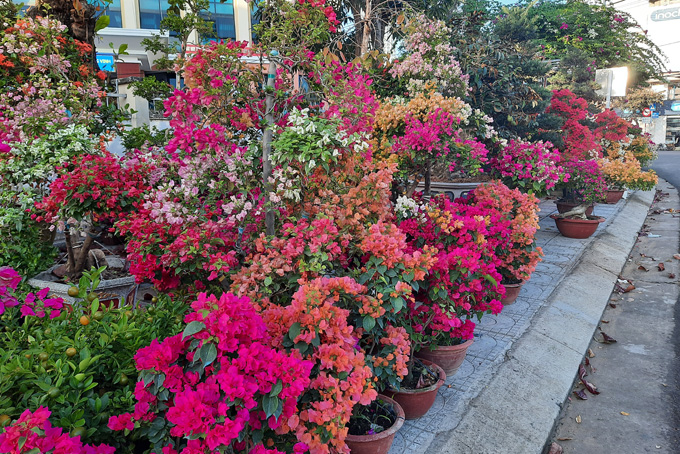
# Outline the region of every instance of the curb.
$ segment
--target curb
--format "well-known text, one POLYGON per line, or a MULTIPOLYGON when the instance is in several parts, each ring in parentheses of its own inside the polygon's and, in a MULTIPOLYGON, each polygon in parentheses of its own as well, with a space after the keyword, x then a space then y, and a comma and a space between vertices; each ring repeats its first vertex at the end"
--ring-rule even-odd
POLYGON ((605 309, 614 284, 628 258, 654 197, 654 191, 638 192, 630 195, 625 205, 615 216, 604 231, 598 234, 532 320, 531 325, 506 354, 506 359, 489 383, 470 404, 459 425, 453 430, 438 434, 428 452, 434 454, 491 454, 504 453, 541 454, 549 440, 563 404, 570 393, 576 373, 605 309))

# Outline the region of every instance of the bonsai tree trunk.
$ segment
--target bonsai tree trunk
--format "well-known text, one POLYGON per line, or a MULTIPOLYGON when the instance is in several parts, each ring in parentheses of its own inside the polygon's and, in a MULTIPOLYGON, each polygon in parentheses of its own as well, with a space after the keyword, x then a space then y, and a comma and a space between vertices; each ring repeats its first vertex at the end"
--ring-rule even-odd
POLYGON ((587 219, 586 210, 588 209, 589 205, 585 203, 575 207, 571 210, 561 214, 559 214, 556 216, 560 218, 573 217, 577 217, 583 219, 587 219))
POLYGON ((65 238, 67 253, 67 259, 66 274, 71 280, 75 280, 79 279, 88 261, 88 257, 96 236, 98 234, 90 226, 86 232, 85 238, 79 247, 74 243, 71 231, 66 231, 65 238))

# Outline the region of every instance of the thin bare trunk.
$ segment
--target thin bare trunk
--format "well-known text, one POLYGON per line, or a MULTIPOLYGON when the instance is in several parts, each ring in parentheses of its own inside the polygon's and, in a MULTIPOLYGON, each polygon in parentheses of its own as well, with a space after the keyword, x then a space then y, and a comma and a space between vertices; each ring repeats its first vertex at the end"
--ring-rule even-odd
POLYGON ((373 15, 372 6, 372 0, 366 0, 364 14, 363 27, 363 31, 360 51, 362 56, 368 52, 370 40, 371 33, 372 13, 373 15))

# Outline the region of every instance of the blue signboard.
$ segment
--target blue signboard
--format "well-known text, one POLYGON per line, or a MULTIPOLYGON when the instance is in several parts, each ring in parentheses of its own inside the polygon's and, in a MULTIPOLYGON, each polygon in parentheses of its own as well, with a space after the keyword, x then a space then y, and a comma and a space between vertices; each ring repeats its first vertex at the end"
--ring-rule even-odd
POLYGON ((102 71, 111 72, 115 71, 115 63, 113 55, 106 54, 102 54, 96 53, 97 62, 98 66, 102 71))
POLYGON ((658 111, 653 111, 651 115, 652 118, 659 118, 660 114, 658 111))

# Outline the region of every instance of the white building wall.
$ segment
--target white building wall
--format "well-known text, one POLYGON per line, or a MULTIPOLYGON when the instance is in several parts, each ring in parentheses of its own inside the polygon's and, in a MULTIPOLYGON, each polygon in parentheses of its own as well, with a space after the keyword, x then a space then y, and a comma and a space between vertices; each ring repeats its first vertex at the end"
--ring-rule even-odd
POLYGON ((668 71, 680 71, 680 0, 668 0, 656 2, 651 2, 647 0, 624 0, 612 2, 615 7, 629 14, 638 21, 642 28, 648 31, 648 36, 665 54, 668 59, 666 63, 668 71))

